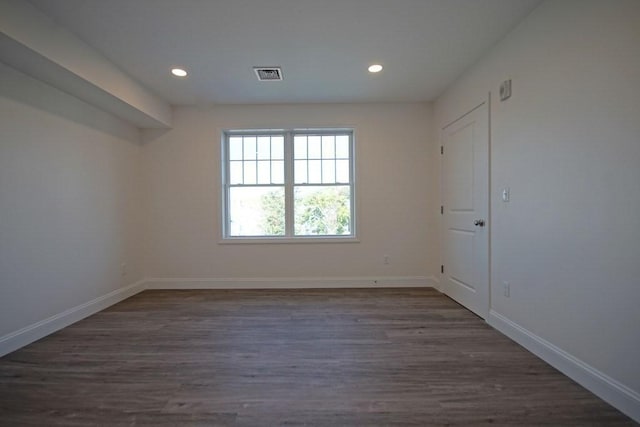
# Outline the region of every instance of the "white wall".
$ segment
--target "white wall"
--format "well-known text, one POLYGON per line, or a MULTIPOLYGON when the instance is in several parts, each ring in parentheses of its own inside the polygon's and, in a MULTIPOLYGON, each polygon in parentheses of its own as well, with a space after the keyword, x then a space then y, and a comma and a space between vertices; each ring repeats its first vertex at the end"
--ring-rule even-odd
POLYGON ((143 156, 147 210, 146 276, 154 278, 224 278, 363 277, 431 276, 435 274, 437 260, 432 243, 436 240, 435 214, 437 196, 430 189, 433 183, 435 157, 431 156, 431 107, 423 104, 363 105, 218 106, 208 109, 181 107, 174 110, 174 128, 169 131, 148 130, 143 132, 143 156), (356 177, 359 243, 301 244, 220 244, 220 134, 226 128, 320 127, 354 126, 356 134, 356 177), (390 265, 382 265, 383 255, 390 255, 390 265))
POLYGON ((140 155, 139 130, 74 98, 20 73, 0 63, 0 344, 10 346, 6 338, 22 329, 117 290, 142 278, 140 221, 141 217, 139 160, 140 155), (120 273, 120 265, 127 262, 128 272, 123 278, 120 273))
MULTIPOLYGON (((492 310, 517 325, 605 375, 605 379, 637 399, 640 391, 640 149, 640 3, 636 0, 616 1, 584 0, 563 1, 551 0, 542 4, 513 32, 440 97, 436 104, 436 126, 440 127, 464 112, 491 92, 493 96, 491 107, 492 310), (505 78, 513 78, 513 97, 505 102, 497 101, 498 84, 505 78), (506 186, 511 187, 511 203, 502 203, 499 190, 506 186), (511 295, 508 299, 501 294, 503 280, 511 281, 511 295)), ((640 416, 640 400, 625 409, 640 416)))
POLYGON ((167 128, 171 123, 171 108, 169 104, 139 84, 98 52, 29 3, 21 0, 1 0, 0 8, 0 57, 6 64, 52 85, 138 126, 167 128))

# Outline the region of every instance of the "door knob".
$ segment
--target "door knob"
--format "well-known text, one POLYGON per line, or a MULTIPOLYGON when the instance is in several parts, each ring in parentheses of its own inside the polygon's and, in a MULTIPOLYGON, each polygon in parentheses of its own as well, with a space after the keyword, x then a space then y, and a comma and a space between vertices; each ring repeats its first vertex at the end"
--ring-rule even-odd
POLYGON ((478 219, 474 221, 474 225, 476 226, 483 227, 485 226, 485 220, 483 219, 478 219))

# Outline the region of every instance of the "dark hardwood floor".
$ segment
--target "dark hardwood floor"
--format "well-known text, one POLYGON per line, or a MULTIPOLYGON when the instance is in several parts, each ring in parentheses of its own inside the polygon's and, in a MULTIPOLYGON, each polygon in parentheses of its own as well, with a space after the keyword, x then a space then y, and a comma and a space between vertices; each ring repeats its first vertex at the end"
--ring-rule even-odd
POLYGON ((635 425, 631 420, 490 327, 474 315, 432 289, 343 289, 337 290, 177 291, 147 291, 0 359, 0 424, 4 426, 173 425, 217 425, 262 426, 291 425, 360 426, 394 425, 411 426, 446 425, 614 426, 635 425))

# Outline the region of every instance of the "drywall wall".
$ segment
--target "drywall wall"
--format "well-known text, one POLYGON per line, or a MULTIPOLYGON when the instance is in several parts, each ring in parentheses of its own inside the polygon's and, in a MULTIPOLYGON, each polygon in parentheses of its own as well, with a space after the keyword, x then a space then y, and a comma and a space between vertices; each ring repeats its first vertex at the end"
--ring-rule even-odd
POLYGON ((167 102, 152 93, 131 78, 98 52, 34 7, 31 3, 18 0, 0 0, 0 60, 40 80, 48 83, 89 103, 141 127, 169 127, 171 123, 171 108, 167 102))
POLYGON ((434 158, 429 154, 431 149, 431 107, 424 104, 362 105, 306 105, 218 106, 207 109, 181 107, 174 109, 174 127, 171 131, 149 130, 143 132, 144 191, 146 199, 146 276, 152 278, 254 278, 409 277, 423 277, 435 274, 436 259, 431 241, 435 238, 435 195, 424 189, 432 186, 434 158), (359 243, 221 244, 220 138, 222 129, 328 127, 352 126, 355 130, 357 213, 359 243), (383 255, 391 257, 388 265, 383 264, 383 255))
POLYGON ((122 121, 0 63, 0 345, 16 332, 132 284, 142 278, 140 255, 141 207, 139 165, 140 152, 139 131, 122 121), (121 263, 126 263, 127 275, 121 276, 121 263))
POLYGON ((440 128, 491 94, 491 237, 492 253, 491 306, 495 316, 555 347, 564 357, 598 376, 631 399, 625 411, 639 415, 640 361, 640 215, 640 54, 640 2, 633 0, 579 0, 544 2, 506 38, 436 101, 436 125, 440 128), (497 99, 500 81, 512 78, 513 96, 502 103, 497 99), (511 201, 505 204, 500 197, 502 187, 511 187, 511 201), (510 297, 503 296, 503 281, 510 281, 510 297))

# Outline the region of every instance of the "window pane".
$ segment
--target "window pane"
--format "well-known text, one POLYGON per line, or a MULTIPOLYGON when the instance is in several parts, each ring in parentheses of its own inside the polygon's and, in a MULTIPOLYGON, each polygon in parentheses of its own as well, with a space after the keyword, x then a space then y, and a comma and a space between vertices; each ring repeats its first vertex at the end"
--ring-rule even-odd
POLYGON ((308 183, 322 183, 321 166, 321 160, 308 160, 308 183))
POLYGON ((345 135, 337 135, 336 138, 336 158, 349 159, 349 136, 345 135))
POLYGON ((308 136, 308 159, 321 159, 321 136, 308 136))
POLYGON ((322 183, 327 184, 331 184, 336 182, 335 177, 335 160, 322 160, 322 183))
POLYGON ((353 234, 352 190, 351 177, 352 169, 352 134, 348 131, 299 131, 287 131, 271 130, 262 132, 249 130, 226 136, 226 173, 225 237, 250 237, 349 236, 353 234), (285 224, 289 218, 294 224, 285 224))
POLYGON ((284 187, 231 187, 229 195, 229 236, 262 236, 285 235, 285 218, 284 187))
POLYGON ((351 219, 350 186, 328 186, 310 187, 306 186, 294 188, 294 195, 295 235, 347 235, 351 233, 351 219))
POLYGON ((258 184, 271 184, 271 162, 267 160, 267 161, 257 161, 258 171, 258 184))
POLYGON ((229 168, 229 174, 230 184, 243 184, 243 176, 242 161, 231 161, 229 168))
POLYGON ((294 173, 295 177, 294 179, 295 183, 299 184, 303 184, 308 182, 307 173, 307 160, 296 160, 294 164, 294 173))
POLYGON ((273 161, 271 165, 271 182, 274 184, 284 184, 284 161, 273 161))
POLYGON ((284 138, 281 136, 272 136, 271 139, 271 158, 278 160, 284 159, 284 138))
POLYGON ((242 137, 230 137, 229 142, 229 160, 242 160, 242 152, 243 148, 242 141, 242 137))
POLYGON ((257 137, 257 156, 259 160, 261 159, 263 160, 270 159, 271 156, 270 137, 257 137))
POLYGON ((322 158, 324 159, 335 158, 335 136, 322 136, 322 158))
POLYGON ((254 161, 245 161, 244 164, 244 184, 256 184, 256 162, 254 161))
POLYGON ((336 178, 337 182, 342 183, 350 183, 349 168, 349 160, 336 160, 336 178))
POLYGON ((294 139, 294 159, 307 159, 307 137, 297 135, 294 139))
POLYGON ((256 138, 254 137, 245 137, 244 140, 244 159, 247 160, 255 160, 256 158, 256 138))

